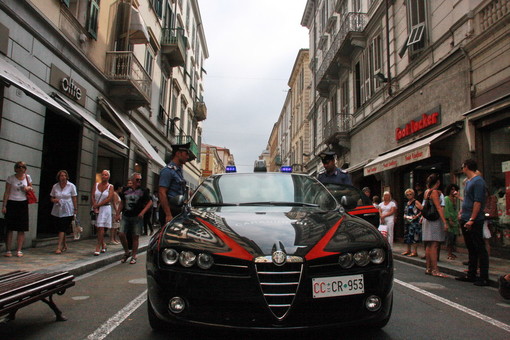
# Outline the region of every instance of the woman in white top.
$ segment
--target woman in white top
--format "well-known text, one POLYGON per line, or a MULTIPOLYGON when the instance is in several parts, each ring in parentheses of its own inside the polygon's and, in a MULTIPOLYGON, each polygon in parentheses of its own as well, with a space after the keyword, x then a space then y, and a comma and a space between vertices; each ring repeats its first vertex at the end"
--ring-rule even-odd
POLYGON ((101 253, 106 252, 107 248, 104 239, 105 228, 112 229, 112 210, 110 205, 112 200, 114 191, 113 186, 109 183, 110 173, 107 169, 101 172, 101 182, 94 185, 91 195, 92 199, 92 208, 97 214, 96 220, 97 236, 97 243, 94 255, 97 256, 101 253))
POLYGON ((388 237, 388 241, 391 247, 393 243, 393 237, 394 221, 395 215, 397 211, 397 205, 392 199, 391 195, 389 191, 385 191, 383 194, 383 201, 379 204, 380 216, 381 223, 387 226, 388 237))
POLYGON ((58 233, 58 245, 55 254, 61 254, 67 250, 65 234, 69 229, 73 219, 77 211, 77 191, 75 185, 68 181, 69 177, 67 170, 60 170, 57 174, 57 183, 53 185, 50 195, 53 206, 51 213, 54 219, 54 224, 55 228, 58 233))
POLYGON ((26 174, 27 167, 25 162, 17 161, 14 167, 15 174, 8 177, 6 181, 6 186, 3 198, 2 212, 5 217, 7 227, 6 246, 6 252, 3 256, 12 257, 10 249, 13 236, 13 231, 17 231, 17 256, 22 258, 23 254, 22 249, 25 237, 25 232, 29 230, 28 203, 26 193, 32 190, 32 181, 29 175, 26 174))

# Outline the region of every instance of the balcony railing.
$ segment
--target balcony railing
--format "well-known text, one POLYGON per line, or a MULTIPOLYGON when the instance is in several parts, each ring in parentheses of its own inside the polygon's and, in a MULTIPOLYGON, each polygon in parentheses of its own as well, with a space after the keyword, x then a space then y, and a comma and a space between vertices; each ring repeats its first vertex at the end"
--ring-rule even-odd
POLYGON ((350 119, 350 115, 345 113, 338 113, 325 125, 324 130, 324 139, 327 141, 341 138, 343 136, 346 140, 351 124, 350 119))
POLYGON ((366 26, 367 20, 367 13, 359 13, 351 12, 343 16, 339 30, 324 57, 317 73, 317 77, 318 83, 324 81, 329 69, 333 67, 333 62, 340 52, 343 44, 347 36, 350 32, 362 32, 366 26))
POLYGON ((135 56, 132 51, 112 51, 107 53, 105 74, 111 82, 112 80, 112 91, 111 95, 114 97, 119 97, 129 102, 140 103, 140 106, 150 103, 151 89, 151 78, 135 56))
POLYGON ((165 57, 165 61, 170 67, 183 66, 185 65, 186 59, 187 39, 184 34, 184 28, 162 28, 161 47, 161 54, 165 57))
POLYGON ((190 150, 197 159, 200 157, 200 151, 199 147, 195 141, 191 136, 187 135, 180 135, 175 137, 175 144, 183 144, 190 143, 190 150))

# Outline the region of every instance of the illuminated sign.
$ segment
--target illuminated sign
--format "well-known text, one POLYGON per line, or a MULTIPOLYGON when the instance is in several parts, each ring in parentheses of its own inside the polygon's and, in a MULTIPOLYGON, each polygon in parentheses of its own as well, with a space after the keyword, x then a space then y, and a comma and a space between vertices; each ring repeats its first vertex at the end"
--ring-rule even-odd
POLYGON ((410 136, 427 128, 440 124, 440 120, 441 110, 440 106, 432 110, 423 114, 417 118, 412 120, 408 123, 403 126, 396 128, 395 133, 395 139, 398 141, 402 139, 410 136))

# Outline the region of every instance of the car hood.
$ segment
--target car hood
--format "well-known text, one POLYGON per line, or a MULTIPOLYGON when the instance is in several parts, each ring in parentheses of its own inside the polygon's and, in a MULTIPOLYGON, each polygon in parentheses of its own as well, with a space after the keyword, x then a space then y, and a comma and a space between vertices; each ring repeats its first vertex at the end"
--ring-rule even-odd
POLYGON ((219 208, 194 209, 188 214, 184 214, 176 218, 166 226, 162 234, 163 246, 183 247, 191 249, 200 249, 223 255, 246 258, 271 255, 275 250, 283 250, 287 255, 306 256, 319 242, 324 242, 322 249, 327 250, 337 250, 348 242, 353 246, 360 233, 364 235, 364 240, 370 242, 379 241, 377 230, 354 217, 335 211, 326 211, 315 208, 261 207, 223 207, 219 208), (343 223, 340 228, 340 221, 351 221, 350 225, 358 227, 347 227, 350 223, 343 223), (328 235, 329 230, 338 229, 334 234, 328 235), (352 223, 353 218, 356 222, 352 223))

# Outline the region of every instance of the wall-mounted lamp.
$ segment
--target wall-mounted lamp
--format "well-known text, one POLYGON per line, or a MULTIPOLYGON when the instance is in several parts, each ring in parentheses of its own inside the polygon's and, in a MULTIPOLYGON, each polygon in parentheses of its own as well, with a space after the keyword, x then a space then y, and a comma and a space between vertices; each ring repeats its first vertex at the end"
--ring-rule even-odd
POLYGON ((381 72, 379 72, 373 76, 378 80, 383 83, 387 83, 388 82, 388 78, 386 78, 386 76, 381 72))

